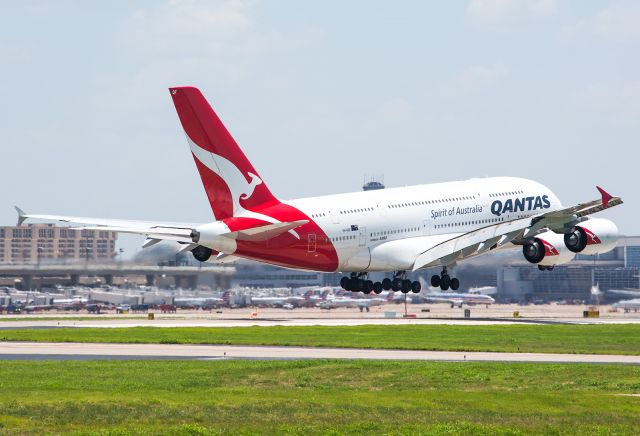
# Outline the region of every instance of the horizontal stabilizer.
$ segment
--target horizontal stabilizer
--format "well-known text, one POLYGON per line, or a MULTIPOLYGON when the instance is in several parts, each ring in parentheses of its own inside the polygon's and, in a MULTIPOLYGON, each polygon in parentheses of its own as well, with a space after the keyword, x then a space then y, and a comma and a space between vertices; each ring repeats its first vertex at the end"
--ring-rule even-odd
POLYGON ((254 242, 263 241, 270 239, 298 227, 308 223, 308 220, 297 220, 299 221, 277 223, 244 229, 225 234, 223 236, 229 237, 237 240, 254 242))

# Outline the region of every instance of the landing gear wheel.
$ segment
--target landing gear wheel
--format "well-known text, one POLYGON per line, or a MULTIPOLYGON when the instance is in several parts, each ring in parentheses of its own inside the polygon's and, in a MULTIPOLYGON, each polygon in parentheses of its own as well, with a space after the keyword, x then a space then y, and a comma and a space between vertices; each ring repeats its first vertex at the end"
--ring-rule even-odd
POLYGON ((449 289, 451 283, 451 279, 449 275, 445 274, 443 276, 442 274, 440 281, 440 285, 441 289, 445 290, 449 289))
POLYGON ((373 290, 373 283, 371 280, 367 280, 365 281, 364 282, 364 287, 363 292, 366 294, 370 294, 373 290))
POLYGON ((378 282, 375 282, 373 285, 373 290, 376 294, 380 294, 382 292, 383 288, 383 287, 382 283, 378 282))
MULTIPOLYGON (((343 289, 347 291, 352 291, 352 290, 354 286, 354 280, 349 278, 347 278, 345 277, 344 285, 342 285, 343 289)), ((341 282, 342 284, 342 281, 341 282)))
POLYGON ((384 278, 382 282, 382 289, 389 291, 392 287, 392 283, 391 279, 387 278, 384 278))
POLYGON ((454 291, 456 291, 459 289, 460 283, 458 279, 457 278, 453 278, 450 282, 450 289, 454 291))
POLYGON ((348 290, 349 290, 350 286, 350 279, 347 277, 342 277, 340 281, 340 285, 343 289, 348 290))
POLYGON ((392 283, 391 289, 395 292, 400 291, 402 287, 402 280, 397 278, 393 280, 392 283))
POLYGON ((413 281, 411 285, 411 289, 413 293, 419 293, 421 290, 421 283, 418 281, 413 281))
POLYGON ((434 287, 439 287, 440 285, 441 279, 439 275, 433 275, 431 278, 431 286, 434 287))
POLYGON ((402 290, 401 288, 402 293, 406 293, 405 294, 411 291, 411 284, 412 284, 410 280, 405 280, 402 280, 402 290))

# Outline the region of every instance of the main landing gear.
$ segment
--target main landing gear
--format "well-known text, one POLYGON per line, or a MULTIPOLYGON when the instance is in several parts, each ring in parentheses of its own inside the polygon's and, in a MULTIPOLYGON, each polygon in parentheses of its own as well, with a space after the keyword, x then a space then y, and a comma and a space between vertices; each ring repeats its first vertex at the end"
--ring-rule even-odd
POLYGON ((340 283, 343 289, 354 292, 362 292, 366 294, 374 293, 379 294, 384 290, 391 290, 395 292, 399 291, 403 293, 408 293, 410 292, 419 293, 421 289, 421 284, 417 281, 412 281, 405 278, 405 271, 399 271, 393 275, 393 279, 386 278, 380 282, 373 282, 367 279, 367 273, 352 273, 350 277, 342 277, 340 283))
POLYGON ((443 269, 440 275, 433 275, 431 278, 431 283, 432 287, 440 287, 441 290, 445 291, 449 289, 455 291, 459 289, 460 283, 457 278, 452 278, 448 275, 447 268, 443 266, 443 269))

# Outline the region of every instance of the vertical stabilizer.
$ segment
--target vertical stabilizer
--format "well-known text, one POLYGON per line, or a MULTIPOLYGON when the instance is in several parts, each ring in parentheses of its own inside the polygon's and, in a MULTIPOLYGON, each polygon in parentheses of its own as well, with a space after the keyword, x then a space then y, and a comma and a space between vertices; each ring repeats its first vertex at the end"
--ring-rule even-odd
POLYGON ((217 220, 239 215, 246 210, 255 210, 277 204, 278 200, 273 196, 259 175, 199 90, 193 87, 177 87, 169 89, 186 136, 214 215, 217 220))

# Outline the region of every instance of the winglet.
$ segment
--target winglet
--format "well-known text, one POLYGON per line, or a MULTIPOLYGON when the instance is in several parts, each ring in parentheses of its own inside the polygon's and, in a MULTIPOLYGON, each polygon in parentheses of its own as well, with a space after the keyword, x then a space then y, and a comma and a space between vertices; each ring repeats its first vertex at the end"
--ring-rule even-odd
POLYGON ((27 219, 27 215, 26 214, 22 209, 17 206, 14 206, 18 214, 18 221, 17 225, 19 226, 27 219))
POLYGON ((599 191, 602 196, 602 202, 603 208, 607 209, 609 201, 614 197, 608 193, 603 189, 599 186, 596 186, 597 190, 599 191))

